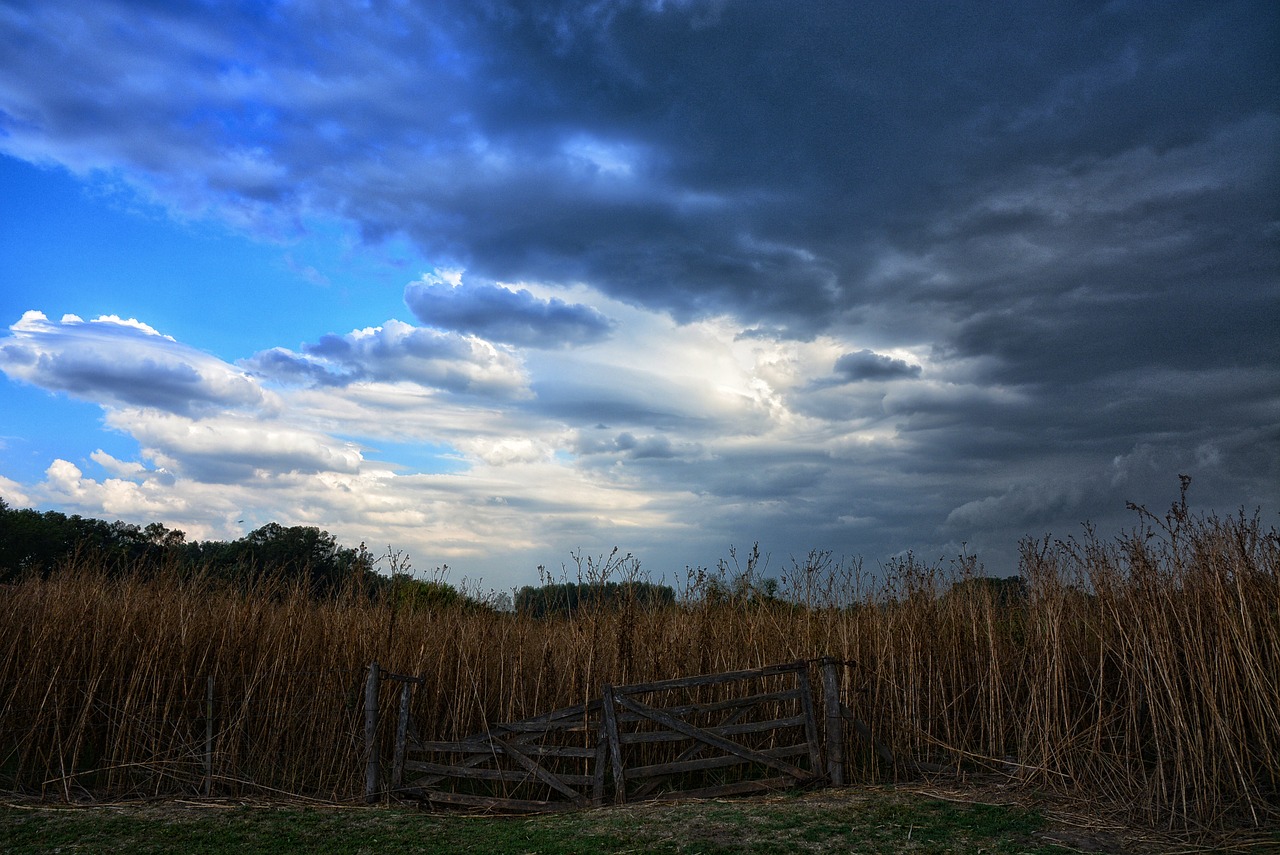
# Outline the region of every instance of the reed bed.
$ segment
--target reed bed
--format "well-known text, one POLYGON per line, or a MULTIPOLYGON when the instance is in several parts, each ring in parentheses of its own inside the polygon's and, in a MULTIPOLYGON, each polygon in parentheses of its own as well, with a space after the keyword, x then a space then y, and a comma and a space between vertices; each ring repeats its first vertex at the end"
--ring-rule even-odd
MULTIPOLYGON (((742 567, 687 571, 676 605, 649 609, 627 601, 547 619, 476 608, 411 608, 388 594, 372 599, 353 589, 318 602, 302 587, 266 580, 239 591, 190 574, 111 575, 84 556, 49 576, 0 587, 0 787, 48 797, 197 794, 207 781, 203 755, 210 677, 214 689, 212 785, 217 792, 278 792, 328 800, 356 799, 362 790, 362 688, 366 664, 423 678, 413 709, 423 738, 445 740, 598 697, 601 687, 832 655, 844 661, 844 702, 896 756, 892 767, 849 729, 853 779, 884 780, 908 774, 923 760, 962 774, 997 772, 1012 782, 1174 827, 1280 823, 1280 536, 1255 516, 1193 516, 1185 498, 1162 517, 1137 509, 1140 524, 1120 537, 1025 541, 1020 555, 1025 587, 985 584, 972 557, 937 566, 908 557, 868 575, 859 564, 814 552, 777 573, 777 588, 761 596, 762 561, 753 553, 742 567)), ((580 561, 574 571, 586 582, 636 579, 638 563, 614 556, 580 561)), ((386 715, 393 715, 394 690, 381 693, 386 715)))

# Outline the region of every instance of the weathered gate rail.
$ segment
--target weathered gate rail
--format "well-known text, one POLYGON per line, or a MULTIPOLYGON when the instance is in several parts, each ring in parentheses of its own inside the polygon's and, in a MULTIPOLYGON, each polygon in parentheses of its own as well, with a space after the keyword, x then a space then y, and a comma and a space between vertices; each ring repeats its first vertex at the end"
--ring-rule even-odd
POLYGON ((604 685, 601 698, 518 721, 498 724, 454 742, 420 740, 410 714, 412 692, 420 679, 381 672, 372 664, 366 689, 366 797, 373 801, 381 793, 377 712, 378 678, 400 681, 401 687, 390 792, 440 803, 512 811, 539 811, 603 804, 609 796, 616 803, 660 797, 715 797, 821 783, 843 784, 842 717, 849 713, 839 702, 837 661, 826 658, 815 660, 822 666, 826 753, 824 757, 807 661, 620 686, 604 685))
POLYGON ((601 705, 599 701, 561 709, 525 720, 497 725, 458 741, 427 741, 404 738, 397 741, 397 756, 406 755, 399 769, 425 775, 405 783, 399 773, 393 778, 391 789, 398 794, 416 796, 433 802, 517 811, 537 811, 602 803, 604 791, 604 745, 599 723, 601 705))
POLYGON ((674 779, 681 782, 669 787, 688 797, 709 797, 812 783, 823 777, 807 663, 802 661, 756 669, 622 686, 604 686, 603 693, 605 727, 615 802, 648 797, 674 779), (673 760, 654 763, 644 755, 665 744, 678 752, 673 760), (700 782, 714 771, 721 778, 738 778, 712 784, 700 782), (762 779, 749 776, 759 769, 774 776, 762 779), (734 690, 764 689, 740 696, 734 690), (791 760, 808 761, 807 770, 791 760), (663 706, 663 697, 676 702, 663 706), (750 718, 753 711, 764 717, 750 718))

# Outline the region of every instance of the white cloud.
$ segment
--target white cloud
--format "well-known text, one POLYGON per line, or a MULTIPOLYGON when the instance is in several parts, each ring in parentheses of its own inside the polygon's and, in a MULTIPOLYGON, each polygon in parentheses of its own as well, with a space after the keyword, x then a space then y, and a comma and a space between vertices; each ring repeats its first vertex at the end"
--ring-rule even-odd
POLYGON ((136 437, 146 454, 174 473, 212 480, 236 480, 295 472, 356 472, 363 457, 358 446, 292 423, 287 416, 275 419, 223 414, 197 420, 147 409, 121 409, 108 412, 107 425, 136 437))
POLYGON ((535 463, 551 460, 555 449, 545 443, 533 439, 518 437, 502 437, 497 439, 483 438, 460 439, 457 444, 460 450, 481 460, 490 466, 499 467, 517 463, 535 463))
POLYGON ((244 364, 259 376, 287 385, 299 384, 341 386, 370 381, 393 383, 402 381, 451 392, 506 398, 527 397, 527 378, 520 360, 508 350, 472 335, 421 328, 392 319, 379 326, 355 330, 345 335, 325 335, 317 343, 306 345, 302 355, 281 347, 263 351, 246 360, 244 364))
POLYGON ((61 505, 79 509, 89 515, 117 518, 129 521, 167 519, 183 516, 188 509, 188 504, 184 496, 174 493, 160 483, 150 480, 141 483, 125 478, 108 478, 101 481, 86 477, 79 467, 64 459, 55 459, 46 470, 44 481, 38 485, 38 495, 61 505))
POLYGON ((137 461, 123 461, 116 458, 102 450, 98 448, 89 457, 114 476, 121 478, 134 479, 144 476, 147 472, 147 468, 137 461))
MULTIPOLYGON (((994 413, 1025 414, 1032 401, 1022 390, 948 381, 931 367, 924 379, 825 385, 840 354, 861 351, 861 342, 827 335, 804 341, 748 336, 728 317, 687 324, 600 298, 619 325, 617 337, 573 351, 517 353, 476 339, 416 329, 398 321, 326 338, 292 358, 356 375, 341 383, 283 382, 263 393, 273 404, 197 412, 122 404, 111 388, 94 387, 108 427, 131 437, 142 447, 138 460, 120 459, 99 449, 89 456, 107 475, 96 480, 66 458, 52 462, 43 481, 30 487, 0 481, 15 503, 63 506, 82 513, 164 523, 201 538, 234 538, 267 521, 320 526, 347 542, 408 549, 420 565, 448 562, 497 586, 527 582, 534 565, 561 560, 569 549, 629 548, 661 570, 716 559, 730 545, 760 540, 787 550, 806 550, 818 535, 852 550, 896 536, 944 550, 956 538, 977 542, 977 533, 1046 523, 1108 498, 1088 483, 1115 475, 1124 489, 1139 457, 1143 479, 1156 478, 1142 451, 1083 470, 1064 456, 1037 486, 972 469, 972 495, 960 504, 923 506, 916 496, 936 491, 948 459, 936 460, 937 434, 982 440, 972 425, 994 413), (422 371, 403 362, 440 357, 519 381, 520 395, 476 395, 470 382, 452 390, 421 382, 422 371), (404 445, 374 455, 371 450, 385 441, 404 445)), ((128 358, 142 342, 195 363, 194 352, 139 323, 107 319, 96 356, 109 363, 116 347, 128 358)), ((52 339, 64 344, 89 323, 65 318, 52 339)), ((927 356, 910 347, 884 351, 913 364, 928 364, 927 356)), ((211 356, 199 355, 204 373, 238 372, 211 356)), ((48 320, 28 316, 24 328, 45 330, 48 320)), ((1008 533, 1008 549, 1026 531, 1008 533)))
POLYGON ((20 483, 0 474, 0 497, 12 508, 28 507, 33 504, 32 494, 20 483))
POLYGON ((0 369, 13 378, 54 391, 62 391, 84 400, 154 408, 170 412, 194 415, 225 407, 259 407, 269 404, 269 398, 254 379, 215 357, 179 343, 141 321, 108 315, 87 322, 70 313, 55 323, 38 311, 29 311, 10 327, 10 335, 0 339, 0 369))
MULTIPOLYGON (((232 537, 268 519, 321 526, 353 542, 393 543, 429 561, 463 561, 489 572, 495 581, 512 579, 570 547, 607 548, 623 532, 635 547, 669 548, 676 533, 718 538, 713 520, 735 490, 753 507, 761 489, 805 483, 815 471, 810 464, 776 463, 731 480, 684 470, 729 457, 745 460, 801 454, 814 440, 812 420, 789 410, 785 397, 811 380, 809 371, 827 371, 844 344, 831 340, 808 343, 745 338, 729 317, 682 326, 662 316, 586 294, 618 317, 626 336, 579 349, 521 355, 469 336, 425 330, 394 321, 339 336, 325 336, 299 354, 279 349, 258 354, 247 363, 273 384, 270 407, 244 406, 212 412, 128 405, 108 387, 89 387, 106 410, 106 426, 134 438, 142 448, 140 460, 119 459, 99 449, 89 455, 108 475, 97 481, 68 460, 56 460, 31 498, 128 518, 160 520, 196 536, 232 537), (382 440, 428 444, 449 458, 451 475, 422 471, 393 451, 386 461, 370 460, 367 447, 382 440), (345 379, 323 383, 280 369, 302 364, 345 379), (556 404, 577 400, 576 411, 556 404), (601 397, 582 396, 593 386, 601 397)), ((121 364, 143 344, 198 365, 205 375, 241 374, 231 366, 163 337, 141 322, 105 319, 95 355, 101 362, 121 364)), ((70 349, 85 322, 65 318, 47 345, 70 349)), ((45 332, 49 325, 42 317, 27 317, 22 329, 45 332)))

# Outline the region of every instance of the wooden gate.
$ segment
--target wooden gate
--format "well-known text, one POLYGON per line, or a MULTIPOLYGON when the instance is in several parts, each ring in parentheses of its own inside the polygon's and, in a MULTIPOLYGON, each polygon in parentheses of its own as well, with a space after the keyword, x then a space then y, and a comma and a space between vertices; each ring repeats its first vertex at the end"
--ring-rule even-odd
POLYGON ((661 797, 713 797, 810 784, 824 779, 807 663, 802 661, 763 668, 621 686, 604 686, 601 699, 514 722, 500 724, 456 742, 418 740, 408 719, 408 685, 403 695, 390 790, 438 803, 511 811, 542 811, 603 804, 609 795, 617 803, 661 797))
POLYGON ((394 791, 433 802, 519 812, 544 811, 603 803, 605 784, 606 746, 600 723, 601 703, 597 700, 588 704, 560 709, 528 719, 498 725, 457 742, 416 740, 406 736, 397 748, 397 760, 392 785, 394 791), (402 784, 403 772, 421 775, 402 784))
POLYGON ((614 799, 616 803, 655 797, 709 797, 747 793, 814 783, 824 778, 807 663, 802 661, 763 668, 604 688, 603 723, 608 744, 614 799))

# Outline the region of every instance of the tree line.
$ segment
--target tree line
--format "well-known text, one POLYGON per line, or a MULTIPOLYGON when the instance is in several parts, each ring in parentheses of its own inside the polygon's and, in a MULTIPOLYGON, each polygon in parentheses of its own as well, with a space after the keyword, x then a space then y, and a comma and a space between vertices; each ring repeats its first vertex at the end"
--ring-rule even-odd
POLYGON ((374 562, 366 549, 342 546, 331 533, 309 526, 283 526, 273 521, 233 541, 188 541, 183 531, 154 522, 142 526, 118 520, 113 522, 54 511, 12 508, 0 497, 0 582, 10 582, 32 574, 46 576, 71 559, 87 559, 113 574, 198 570, 215 579, 247 581, 264 576, 282 577, 306 583, 316 594, 329 594, 348 584, 375 585, 384 577, 374 571, 374 562))
MULTIPOLYGON (((166 572, 202 575, 205 579, 244 586, 269 579, 304 585, 314 597, 323 598, 346 592, 389 596, 399 608, 498 608, 537 618, 571 617, 577 610, 626 606, 647 610, 676 605, 673 587, 642 580, 608 581, 606 572, 597 580, 524 586, 501 603, 469 595, 438 579, 417 579, 403 553, 388 552, 386 564, 378 571, 379 562, 362 544, 355 548, 341 545, 331 533, 312 526, 284 526, 272 521, 233 541, 188 541, 184 532, 156 522, 141 525, 31 509, 13 509, 0 497, 0 585, 32 575, 46 576, 71 561, 88 562, 110 574, 130 575, 166 572)), ((723 561, 718 574, 704 575, 690 599, 709 605, 731 605, 750 608, 799 608, 798 604, 780 595, 778 580, 759 573, 758 547, 749 555, 745 572, 731 573, 723 561)), ((1026 603, 1027 583, 1023 577, 990 578, 979 575, 954 581, 943 595, 952 598, 969 591, 987 590, 997 605, 1005 608, 1026 603)))
POLYGON ((609 582, 551 583, 536 587, 524 586, 517 592, 514 602, 515 609, 518 613, 540 618, 558 616, 570 617, 577 610, 626 603, 646 610, 675 604, 675 592, 670 586, 644 581, 609 582))
MULTIPOLYGON (((341 545, 331 533, 312 526, 283 526, 273 521, 233 541, 188 541, 183 531, 154 522, 142 526, 118 520, 113 522, 54 511, 12 508, 0 497, 0 583, 11 583, 32 575, 47 576, 69 562, 90 563, 110 574, 200 573, 206 579, 243 586, 256 581, 279 580, 303 585, 317 598, 329 597, 343 591, 386 596, 401 608, 493 608, 493 604, 466 594, 440 579, 416 579, 403 553, 390 553, 386 574, 377 571, 378 560, 361 545, 355 548, 341 545)), ((551 584, 521 589, 506 607, 537 618, 566 616, 580 608, 607 606, 625 601, 652 608, 676 601, 671 587, 644 582, 580 584, 551 584)))

